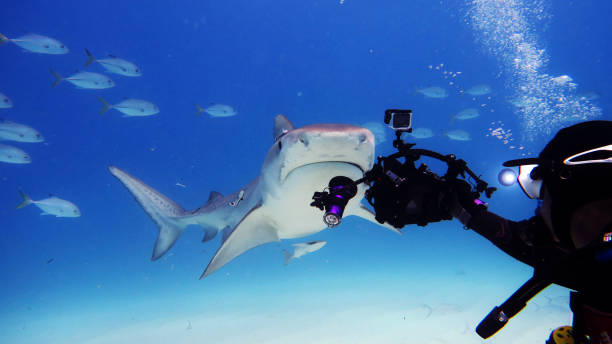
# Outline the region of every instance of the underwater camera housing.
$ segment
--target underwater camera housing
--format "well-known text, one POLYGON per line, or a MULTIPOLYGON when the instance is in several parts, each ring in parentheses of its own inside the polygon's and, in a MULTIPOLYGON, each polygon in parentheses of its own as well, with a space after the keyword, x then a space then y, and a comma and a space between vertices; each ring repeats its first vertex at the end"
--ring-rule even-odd
POLYGON ((484 191, 489 198, 495 189, 490 187, 468 168, 465 161, 457 158, 453 154, 445 155, 429 150, 412 148, 415 144, 405 142, 400 138, 403 133, 412 131, 412 110, 387 109, 385 113, 384 122, 394 130, 396 135, 393 145, 399 151, 386 157, 379 157, 371 170, 366 172, 364 177, 356 181, 341 176, 332 178, 329 183, 328 191, 314 193, 311 205, 325 211, 324 220, 328 227, 335 227, 340 223, 343 211, 347 203, 356 193, 358 183, 364 183, 369 186, 365 193, 365 198, 374 209, 376 220, 380 223, 387 223, 398 229, 410 224, 424 226, 432 222, 453 219, 450 210, 453 188, 459 176, 465 179, 466 173, 476 182, 471 191, 476 199, 484 191), (426 164, 422 163, 417 168, 416 163, 423 155, 445 162, 448 167, 445 176, 439 176, 430 170, 426 164), (349 194, 349 190, 355 191, 349 194))

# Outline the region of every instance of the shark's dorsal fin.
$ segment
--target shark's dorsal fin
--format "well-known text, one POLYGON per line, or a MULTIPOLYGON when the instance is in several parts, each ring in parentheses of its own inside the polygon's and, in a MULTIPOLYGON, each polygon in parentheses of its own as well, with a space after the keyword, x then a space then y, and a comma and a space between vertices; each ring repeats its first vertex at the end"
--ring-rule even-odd
POLYGON ((219 198, 222 198, 223 196, 222 194, 216 191, 211 191, 208 198, 207 203, 213 202, 215 200, 219 198))
POLYGON ((292 123, 282 114, 278 114, 275 118, 274 120, 273 137, 275 141, 277 140, 285 134, 290 131, 294 129, 294 127, 292 123))
POLYGON ((277 228, 274 227, 272 221, 261 208, 261 204, 258 204, 237 224, 231 232, 227 228, 226 231, 230 233, 217 251, 205 270, 200 279, 205 277, 223 266, 236 257, 250 249, 263 244, 280 240, 277 233, 277 228))

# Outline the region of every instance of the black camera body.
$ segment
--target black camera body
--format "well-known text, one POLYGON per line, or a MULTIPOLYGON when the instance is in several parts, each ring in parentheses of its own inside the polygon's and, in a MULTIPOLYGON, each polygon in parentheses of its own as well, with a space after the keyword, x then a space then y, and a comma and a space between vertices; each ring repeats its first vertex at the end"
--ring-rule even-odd
POLYGON ((414 144, 404 142, 401 138, 402 133, 411 132, 412 110, 389 109, 385 111, 384 121, 395 131, 396 137, 392 144, 399 151, 386 157, 379 157, 371 170, 365 172, 364 177, 356 181, 342 176, 333 177, 329 184, 329 192, 315 192, 311 205, 325 211, 324 221, 331 229, 340 223, 344 206, 353 195, 346 192, 356 188, 357 184, 364 183, 369 186, 365 193, 365 198, 374 209, 376 220, 380 223, 387 223, 399 229, 409 224, 424 226, 432 222, 452 219, 451 210, 453 191, 457 184, 459 175, 465 179, 466 172, 475 182, 474 188, 464 181, 462 186, 468 185, 475 199, 484 191, 489 198, 495 189, 490 187, 468 168, 466 163, 452 155, 445 155, 429 150, 413 148, 414 144), (417 169, 416 163, 424 155, 441 161, 447 164, 448 168, 444 176, 439 176, 422 163, 417 169))
POLYGON ((379 158, 379 161, 368 174, 371 179, 370 187, 365 194, 365 198, 374 207, 376 220, 380 223, 388 223, 396 228, 401 228, 409 224, 416 224, 420 226, 424 226, 432 222, 452 219, 448 207, 449 190, 447 181, 431 171, 424 163, 417 168, 414 160, 406 158, 403 163, 396 158, 379 158))

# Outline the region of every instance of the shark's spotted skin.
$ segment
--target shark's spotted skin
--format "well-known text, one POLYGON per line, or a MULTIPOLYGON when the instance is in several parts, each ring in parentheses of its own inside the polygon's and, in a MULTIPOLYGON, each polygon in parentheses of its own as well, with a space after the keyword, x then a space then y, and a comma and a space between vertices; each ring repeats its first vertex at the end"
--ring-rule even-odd
MULTIPOLYGON (((198 225, 204 228, 204 242, 212 239, 218 232, 222 232, 222 243, 200 278, 207 276, 247 250, 265 243, 315 234, 325 228, 320 210, 309 206, 313 192, 324 188, 332 177, 342 175, 355 179, 361 178, 364 172, 372 168, 374 157, 374 137, 369 130, 357 126, 334 124, 311 125, 296 129, 282 114, 275 117, 273 135, 274 141, 264 161, 260 175, 243 188, 225 196, 213 191, 204 205, 192 211, 186 211, 176 203, 134 177, 114 166, 109 167, 110 172, 124 184, 143 208, 153 219, 159 227, 159 234, 151 259, 158 259, 172 247, 187 225, 198 225)), ((360 184, 357 195, 346 205, 345 216, 356 215, 376 223, 373 213, 361 204, 366 188, 360 184)))

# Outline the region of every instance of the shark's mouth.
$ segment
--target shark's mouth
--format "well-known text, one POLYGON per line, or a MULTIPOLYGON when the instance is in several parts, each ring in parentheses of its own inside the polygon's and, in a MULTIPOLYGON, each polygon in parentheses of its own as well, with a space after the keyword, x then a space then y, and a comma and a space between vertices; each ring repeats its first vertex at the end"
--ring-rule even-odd
MULTIPOLYGON (((294 174, 307 168, 317 166, 322 167, 317 171, 324 174, 327 169, 330 175, 333 174, 331 170, 336 171, 340 169, 348 171, 351 171, 351 176, 347 176, 350 177, 355 178, 356 170, 360 171, 359 172, 359 179, 367 171, 359 164, 352 161, 332 160, 328 160, 324 161, 317 161, 309 163, 303 163, 299 165, 295 166, 291 168, 282 168, 280 178, 281 183, 284 182, 294 174), (347 165, 343 168, 341 166, 343 165, 347 165)), ((336 175, 330 176, 332 177, 336 175)))

